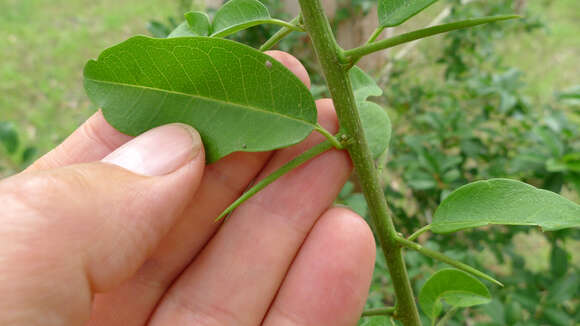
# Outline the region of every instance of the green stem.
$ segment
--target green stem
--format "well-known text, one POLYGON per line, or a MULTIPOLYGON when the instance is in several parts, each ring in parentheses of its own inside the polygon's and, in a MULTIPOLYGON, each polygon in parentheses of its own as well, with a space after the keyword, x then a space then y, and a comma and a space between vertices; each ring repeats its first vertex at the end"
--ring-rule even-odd
POLYGON ((421 228, 408 237, 407 240, 411 241, 415 241, 419 236, 428 231, 431 230, 431 226, 430 224, 421 228))
MULTIPOLYGON (((282 26, 291 30, 294 31, 304 32, 304 29, 301 27, 282 20, 270 18, 268 19, 264 19, 252 21, 244 26, 244 28, 247 28, 259 25, 266 24, 270 24, 282 26)), ((239 26, 236 25, 226 29, 217 33, 212 34, 211 37, 224 37, 230 35, 234 31, 238 31, 239 26)))
POLYGON ((216 218, 216 222, 220 220, 230 213, 244 202, 252 197, 267 186, 284 175, 307 161, 333 148, 333 145, 328 141, 316 145, 303 153, 260 181, 247 191, 227 208, 216 218))
POLYGON ((453 315, 457 312, 458 308, 457 307, 453 307, 437 322, 436 326, 445 326, 449 321, 453 315))
POLYGON ((370 309, 363 311, 362 316, 361 314, 362 317, 379 316, 390 316, 394 315, 396 311, 396 307, 383 307, 379 308, 370 309))
POLYGON ((495 16, 472 19, 446 24, 439 25, 407 33, 352 49, 344 52, 345 60, 347 60, 341 63, 351 63, 366 55, 405 43, 419 39, 443 33, 458 29, 466 28, 488 23, 504 20, 519 18, 521 16, 513 15, 502 15, 500 16, 495 16))
POLYGON ((337 138, 319 124, 317 123, 315 127, 315 130, 324 136, 334 147, 338 149, 342 149, 344 148, 343 144, 341 144, 337 138))
MULTIPOLYGON (((263 44, 259 49, 259 50, 263 52, 269 50, 273 47, 284 38, 292 32, 294 31, 288 27, 283 27, 278 31, 263 44)), ((301 16, 299 15, 292 19, 289 23, 293 25, 297 25, 299 23, 301 16)))
POLYGON ((378 174, 364 135, 348 73, 342 67, 340 59, 342 52, 335 39, 320 0, 299 0, 305 25, 310 37, 328 85, 342 130, 352 141, 347 147, 360 181, 369 209, 375 231, 380 244, 383 249, 397 299, 397 317, 407 326, 421 326, 420 321, 412 290, 402 255, 402 250, 397 241, 397 232, 394 226, 379 180, 378 174))
MULTIPOLYGON (((372 43, 376 41, 376 40, 384 30, 386 28, 384 27, 378 26, 373 33, 365 43, 365 45, 371 44, 372 43)), ((349 70, 358 63, 358 61, 363 57, 360 57, 356 59, 348 66, 347 67, 347 71, 349 70)))
POLYGON ((444 255, 439 252, 426 248, 421 245, 398 236, 397 240, 401 245, 405 247, 416 251, 424 255, 445 263, 478 277, 482 278, 503 287, 503 284, 492 277, 468 265, 453 259, 444 255))

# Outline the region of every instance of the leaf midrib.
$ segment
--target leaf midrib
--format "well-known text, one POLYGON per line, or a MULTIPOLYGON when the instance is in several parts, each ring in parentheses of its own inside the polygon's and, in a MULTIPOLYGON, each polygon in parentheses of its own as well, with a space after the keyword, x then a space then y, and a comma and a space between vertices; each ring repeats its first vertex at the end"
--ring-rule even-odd
POLYGON ((281 114, 277 112, 264 110, 257 107, 237 103, 229 102, 214 98, 191 94, 170 90, 141 85, 137 85, 125 83, 109 81, 101 80, 85 77, 86 80, 98 83, 143 89, 160 92, 164 92, 172 94, 212 101, 223 104, 241 108, 272 115, 279 116, 285 119, 292 120, 313 128, 316 128, 315 124, 289 116, 281 114))

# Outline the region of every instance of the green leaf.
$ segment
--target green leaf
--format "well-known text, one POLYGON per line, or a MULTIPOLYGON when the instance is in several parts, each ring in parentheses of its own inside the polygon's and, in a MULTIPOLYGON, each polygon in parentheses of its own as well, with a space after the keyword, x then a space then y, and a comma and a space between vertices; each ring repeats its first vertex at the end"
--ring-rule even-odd
POLYGON ((568 269, 568 253, 562 248, 554 243, 550 256, 550 271, 554 277, 559 278, 565 275, 568 269))
POLYGON ((345 199, 344 201, 346 205, 358 214, 363 217, 367 216, 368 210, 368 208, 366 200, 363 194, 361 193, 354 193, 345 199))
POLYGON ((506 179, 492 179, 485 181, 479 181, 461 187, 456 190, 444 200, 435 212, 431 231, 438 233, 446 233, 491 224, 518 225, 537 225, 546 231, 550 231, 580 226, 580 206, 571 201, 552 192, 538 189, 522 182, 506 179))
POLYGON ((390 142, 392 131, 392 127, 390 119, 386 111, 380 106, 371 102, 365 101, 358 104, 358 106, 361 122, 367 143, 371 151, 373 158, 376 159, 380 157, 387 149, 390 142))
POLYGON ((355 65, 354 67, 350 69, 349 74, 356 101, 359 103, 367 100, 371 96, 380 96, 383 94, 383 90, 378 86, 374 79, 361 69, 355 65))
POLYGON ((168 123, 179 122, 193 125, 200 133, 204 142, 208 162, 213 162, 235 151, 265 151, 288 146, 302 141, 315 127, 317 114, 313 98, 304 84, 284 66, 265 54, 244 45, 228 40, 203 37, 160 39, 136 36, 103 52, 96 61, 92 60, 86 64, 84 72, 85 88, 90 99, 103 110, 105 118, 117 129, 130 135, 137 135, 149 129, 168 123))
POLYGON ((421 290, 418 298, 419 304, 427 316, 434 321, 442 311, 442 299, 454 308, 459 307, 467 307, 489 303, 492 300, 489 292, 485 285, 474 277, 462 271, 454 269, 444 269, 437 272, 428 279, 421 290))
POLYGON ((436 2, 438 0, 379 0, 378 9, 379 23, 381 27, 390 27, 399 25, 436 2))
POLYGON ((5 147, 6 151, 10 154, 14 154, 18 150, 19 144, 19 138, 18 133, 13 123, 4 121, 0 121, 0 143, 5 147))
POLYGON ((376 159, 388 148, 392 132, 392 127, 390 119, 386 111, 382 107, 377 104, 367 101, 368 97, 373 96, 379 96, 383 94, 382 90, 371 76, 355 65, 349 72, 352 87, 359 111, 362 126, 373 158, 376 159))
POLYGON ((161 38, 166 38, 171 32, 171 30, 164 24, 158 21, 149 21, 148 26, 147 24, 147 29, 154 37, 161 38))
POLYGON ((210 34, 210 21, 208 16, 206 13, 197 11, 187 12, 184 16, 186 20, 189 25, 190 29, 198 36, 206 36, 210 34))
POLYGON ((187 21, 184 21, 173 30, 167 37, 168 38, 183 37, 188 37, 197 36, 190 27, 187 21))
POLYGON ((231 0, 222 6, 216 13, 212 24, 213 28, 212 37, 223 37, 237 32, 241 30, 261 24, 268 23, 274 23, 277 21, 272 19, 268 10, 260 1, 254 0, 231 0))

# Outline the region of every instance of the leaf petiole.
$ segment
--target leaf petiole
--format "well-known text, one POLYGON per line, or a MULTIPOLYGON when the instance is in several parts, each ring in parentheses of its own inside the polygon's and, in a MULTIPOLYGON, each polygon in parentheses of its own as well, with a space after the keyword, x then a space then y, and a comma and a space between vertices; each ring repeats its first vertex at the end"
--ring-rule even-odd
POLYGON ((416 231, 410 236, 406 239, 409 241, 414 241, 422 234, 431 230, 431 226, 430 224, 421 228, 416 231))
POLYGON ((468 265, 461 262, 457 261, 438 252, 430 249, 426 248, 419 244, 397 236, 396 240, 399 244, 406 248, 414 250, 428 257, 432 258, 450 265, 473 275, 484 279, 494 283, 499 286, 503 287, 503 284, 492 277, 468 265))
POLYGON ((243 203, 252 197, 267 186, 284 175, 306 162, 315 157, 333 148, 333 144, 328 141, 325 141, 314 146, 289 162, 274 172, 258 182, 235 201, 218 216, 215 220, 215 223, 219 221, 243 203))
POLYGON ((343 63, 349 64, 366 55, 415 40, 451 31, 475 26, 498 21, 520 18, 518 15, 497 15, 499 16, 494 16, 472 19, 429 27, 400 35, 390 38, 368 44, 352 49, 345 51, 343 60, 347 60, 343 63))
MULTIPOLYGON (((259 49, 259 50, 263 52, 269 50, 273 47, 284 38, 290 34, 292 32, 296 30, 290 28, 286 26, 284 26, 279 30, 262 45, 259 49)), ((298 27, 301 19, 301 18, 300 14, 293 19, 288 23, 292 25, 298 27)))
POLYGON ((344 149, 344 145, 333 135, 327 130, 323 128, 320 124, 317 123, 314 129, 325 137, 332 145, 333 146, 338 149, 344 149))
POLYGON ((270 18, 266 19, 255 20, 239 25, 235 25, 228 28, 220 31, 209 36, 212 37, 224 37, 242 29, 244 29, 264 24, 270 24, 282 26, 291 30, 294 31, 304 32, 304 29, 301 27, 282 20, 270 18))
POLYGON ((376 308, 364 310, 361 316, 363 317, 380 316, 394 316, 396 313, 396 307, 382 307, 380 308, 376 308))

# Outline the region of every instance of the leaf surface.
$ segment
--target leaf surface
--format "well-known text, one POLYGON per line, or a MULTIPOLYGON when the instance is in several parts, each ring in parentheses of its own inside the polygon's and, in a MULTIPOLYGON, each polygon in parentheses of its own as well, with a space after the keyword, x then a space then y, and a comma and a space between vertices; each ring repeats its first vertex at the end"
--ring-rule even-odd
POLYGON ((390 27, 399 25, 436 2, 438 0, 379 0, 378 9, 379 23, 381 27, 390 27))
POLYGON ((378 86, 374 79, 361 69, 355 66, 350 69, 349 74, 356 101, 359 102, 366 101, 368 97, 375 96, 380 96, 383 94, 383 90, 378 86))
POLYGON ((349 76, 359 111, 361 122, 369 148, 374 159, 377 159, 388 147, 392 132, 392 127, 390 119, 386 111, 380 105, 367 101, 368 97, 373 96, 379 96, 383 94, 382 90, 371 76, 355 65, 349 72, 349 76))
POLYGON ((205 12, 193 11, 187 13, 184 15, 187 23, 188 23, 191 30, 198 36, 208 36, 210 33, 210 23, 209 16, 205 12))
POLYGON ((222 6, 216 13, 212 24, 213 28, 212 37, 223 37, 249 27, 264 23, 264 22, 272 19, 268 10, 260 1, 254 0, 231 0, 222 6))
POLYGON ((167 37, 168 38, 182 37, 186 37, 199 36, 198 34, 194 33, 194 32, 190 27, 187 21, 184 21, 175 28, 167 37))
POLYGON ((313 98, 304 84, 284 66, 265 54, 244 45, 224 39, 197 37, 154 39, 142 36, 136 36, 103 52, 96 61, 92 60, 86 64, 84 72, 85 89, 90 99, 101 108, 107 121, 120 131, 130 135, 137 135, 149 129, 168 123, 180 122, 194 126, 200 133, 204 142, 207 161, 212 162, 235 151, 266 151, 295 144, 303 140, 314 129, 317 115, 313 98))
POLYGON ((389 116, 383 108, 377 104, 367 101, 365 101, 358 104, 360 119, 369 148, 374 159, 379 158, 385 151, 388 147, 391 138, 392 128, 391 122, 389 116))
POLYGON ((489 303, 492 299, 486 286, 480 281, 474 277, 462 271, 454 269, 444 269, 437 272, 428 279, 421 290, 418 297, 419 304, 427 316, 433 320, 435 320, 442 310, 442 300, 453 307, 467 307, 489 303))
POLYGON ((432 231, 438 233, 446 233, 491 224, 518 225, 536 225, 547 231, 580 226, 580 205, 573 202, 555 193, 545 190, 538 189, 522 182, 508 179, 491 179, 486 181, 479 181, 460 187, 448 196, 436 210, 432 225, 432 231))

